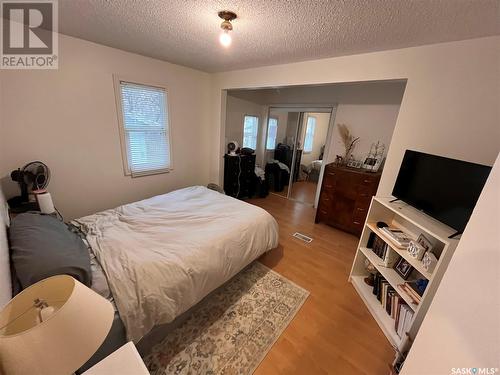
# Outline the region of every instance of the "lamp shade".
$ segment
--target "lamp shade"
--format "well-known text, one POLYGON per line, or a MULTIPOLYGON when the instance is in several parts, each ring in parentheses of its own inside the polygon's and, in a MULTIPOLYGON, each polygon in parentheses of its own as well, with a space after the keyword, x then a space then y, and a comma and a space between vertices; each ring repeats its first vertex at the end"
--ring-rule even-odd
POLYGON ((114 309, 110 302, 68 275, 58 275, 43 280, 27 288, 8 303, 0 313, 0 374, 69 375, 79 368, 95 353, 106 337, 113 321, 114 309), (36 305, 37 300, 45 301, 48 306, 41 310, 36 305))

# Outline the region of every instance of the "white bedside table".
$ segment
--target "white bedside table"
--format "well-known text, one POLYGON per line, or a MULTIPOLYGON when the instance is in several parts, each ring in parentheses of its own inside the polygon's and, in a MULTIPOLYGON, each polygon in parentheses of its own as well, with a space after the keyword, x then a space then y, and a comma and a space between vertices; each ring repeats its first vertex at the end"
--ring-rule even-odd
POLYGON ((132 342, 129 342, 120 348, 83 373, 82 375, 112 375, 116 374, 121 375, 149 375, 149 372, 132 342))

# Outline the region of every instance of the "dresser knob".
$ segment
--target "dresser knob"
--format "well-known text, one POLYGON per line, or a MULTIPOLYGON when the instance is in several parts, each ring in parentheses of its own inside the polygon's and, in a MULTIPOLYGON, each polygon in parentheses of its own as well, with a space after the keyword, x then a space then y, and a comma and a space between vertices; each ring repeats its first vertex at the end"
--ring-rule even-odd
POLYGON ((326 188, 331 188, 334 186, 330 185, 325 185, 326 188))
POLYGON ((361 223, 357 221, 352 222, 357 225, 360 225, 361 223))

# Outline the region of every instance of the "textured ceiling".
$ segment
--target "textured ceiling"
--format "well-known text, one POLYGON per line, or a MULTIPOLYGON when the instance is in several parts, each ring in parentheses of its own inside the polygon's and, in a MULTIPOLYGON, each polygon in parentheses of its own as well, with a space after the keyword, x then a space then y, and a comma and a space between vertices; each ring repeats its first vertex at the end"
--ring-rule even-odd
POLYGON ((190 0, 59 0, 59 28, 61 33, 148 56, 210 72, 222 71, 391 49, 500 34, 500 0, 234 0, 230 1, 190 0), (218 42, 220 20, 217 15, 218 11, 225 9, 235 11, 239 18, 234 21, 233 44, 229 49, 224 49, 218 42))

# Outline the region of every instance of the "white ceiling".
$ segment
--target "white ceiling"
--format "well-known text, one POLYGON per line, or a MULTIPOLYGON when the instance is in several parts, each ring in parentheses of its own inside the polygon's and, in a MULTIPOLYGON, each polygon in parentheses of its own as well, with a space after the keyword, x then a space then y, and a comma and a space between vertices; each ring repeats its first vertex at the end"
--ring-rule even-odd
POLYGON ((215 72, 391 49, 500 34, 500 0, 227 0, 59 0, 59 29, 61 33, 209 72, 215 72), (224 8, 238 13, 238 19, 234 21, 233 45, 227 50, 219 45, 218 39, 220 20, 216 13, 224 8))

